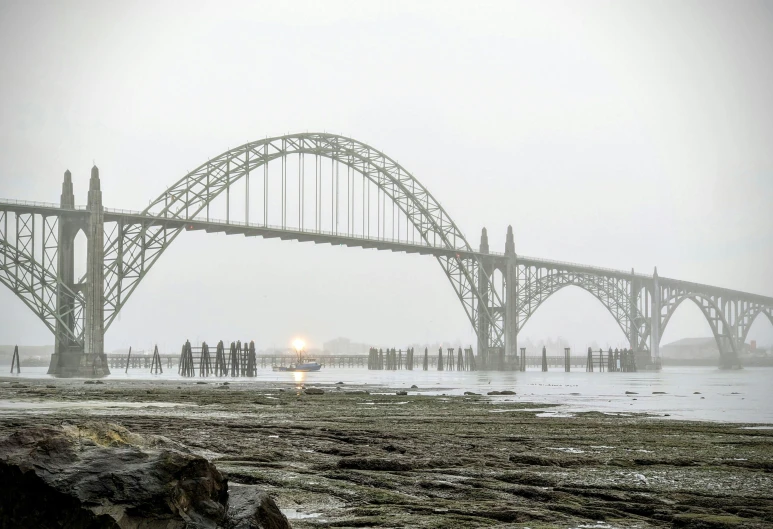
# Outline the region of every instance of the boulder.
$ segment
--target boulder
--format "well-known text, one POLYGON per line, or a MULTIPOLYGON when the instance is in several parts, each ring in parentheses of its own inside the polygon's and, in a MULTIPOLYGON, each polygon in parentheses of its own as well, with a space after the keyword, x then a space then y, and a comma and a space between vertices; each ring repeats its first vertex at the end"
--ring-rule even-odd
POLYGON ((27 428, 13 433, 0 442, 0 527, 36 527, 43 528, 66 527, 135 529, 214 529, 221 527, 281 529, 291 527, 274 503, 262 497, 259 491, 252 489, 252 503, 243 491, 236 492, 233 509, 229 501, 228 482, 211 462, 192 453, 184 446, 159 436, 139 436, 115 424, 91 422, 76 426, 27 428), (284 519, 284 525, 273 523, 278 516, 284 519), (236 517, 235 512, 252 514, 236 517))
POLYGON ((310 395, 319 395, 324 394, 324 390, 323 390, 319 388, 308 388, 304 390, 304 393, 310 395))
POLYGON ((244 485, 232 484, 229 490, 227 518, 227 529, 281 529, 290 528, 289 522, 281 512, 272 498, 264 491, 253 485, 244 485))

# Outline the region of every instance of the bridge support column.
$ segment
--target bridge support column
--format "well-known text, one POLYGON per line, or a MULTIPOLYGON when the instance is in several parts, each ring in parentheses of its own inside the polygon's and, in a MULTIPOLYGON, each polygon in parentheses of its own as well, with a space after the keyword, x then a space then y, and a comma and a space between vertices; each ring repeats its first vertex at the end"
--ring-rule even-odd
MULTIPOLYGON (((60 365, 67 364, 68 357, 82 353, 82 347, 70 338, 75 326, 73 310, 74 310, 74 299, 60 286, 57 290, 57 314, 62 315, 62 321, 57 321, 56 325, 55 344, 54 352, 51 358, 48 374, 60 374, 60 365)), ((57 247, 57 274, 60 279, 61 283, 74 290, 74 239, 79 228, 68 216, 61 216, 58 220, 57 247)), ((71 174, 68 169, 64 174, 60 204, 63 209, 74 209, 74 195, 71 174)))
POLYGON ((637 278, 633 269, 631 271, 629 302, 629 324, 628 335, 630 348, 635 358, 636 364, 642 368, 653 364, 652 355, 651 351, 647 351, 646 343, 639 343, 639 326, 638 313, 639 299, 642 285, 641 280, 637 278))
POLYGON ((659 349, 660 336, 661 332, 660 326, 661 320, 661 292, 660 288, 657 270, 655 266, 653 277, 653 288, 651 300, 650 344, 652 359, 654 365, 656 369, 661 369, 661 361, 659 349))
MULTIPOLYGON (((479 361, 482 369, 488 368, 488 337, 489 335, 488 322, 483 316, 489 303, 488 283, 486 277, 492 273, 490 263, 486 260, 482 261, 483 270, 479 271, 477 280, 478 284, 477 286, 480 297, 478 301, 478 319, 477 323, 478 353, 479 361)), ((480 244, 480 253, 489 254, 489 248, 487 231, 485 227, 482 230, 480 244)))
POLYGON ((514 246, 514 238, 512 226, 508 226, 505 248, 505 255, 507 259, 505 274, 505 285, 506 291, 504 323, 505 329, 505 350, 507 359, 515 365, 518 353, 517 337, 518 333, 517 294, 517 259, 514 246))
MULTIPOLYGON (((85 227, 87 239, 87 262, 85 292, 84 341, 82 345, 67 339, 66 334, 57 332, 55 352, 52 357, 48 373, 64 377, 100 377, 110 374, 107 358, 104 351, 104 218, 98 168, 92 167, 88 196, 88 210, 90 215, 85 227)), ((80 227, 72 225, 66 217, 61 217, 59 228, 58 251, 59 274, 65 284, 74 286, 74 238, 80 227)), ((65 320, 67 325, 73 325, 75 316, 71 311, 73 302, 59 290, 57 304, 61 314, 69 313, 65 320)), ((68 171, 65 176, 61 201, 63 207, 74 208, 71 177, 68 171)))

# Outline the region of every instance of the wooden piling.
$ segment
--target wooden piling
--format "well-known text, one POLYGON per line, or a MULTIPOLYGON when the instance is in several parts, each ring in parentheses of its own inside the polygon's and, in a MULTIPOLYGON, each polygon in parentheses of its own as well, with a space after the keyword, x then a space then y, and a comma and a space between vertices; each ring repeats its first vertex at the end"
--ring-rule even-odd
POLYGON ((543 346, 542 353, 542 369, 543 373, 548 371, 546 348, 547 347, 543 346))
POLYGON ((157 345, 155 345, 154 350, 153 356, 151 364, 151 374, 162 374, 163 372, 160 355, 159 354, 157 345))
POLYGON ((178 373, 185 377, 195 377, 195 367, 193 359, 192 350, 190 342, 187 339, 182 348, 180 361, 180 365, 178 369, 178 373))
POLYGON ((19 374, 20 372, 20 358, 18 349, 18 345, 15 345, 12 360, 10 372, 13 373, 14 367, 15 365, 16 369, 16 373, 19 374))
POLYGON ((591 347, 588 347, 586 365, 586 372, 593 372, 593 353, 591 347))
POLYGON ((209 352, 208 344, 205 342, 203 342, 201 348, 201 353, 199 365, 199 375, 202 377, 209 377, 211 370, 211 360, 209 352))
POLYGON ((249 344, 246 366, 246 376, 251 377, 257 377, 257 365, 255 345, 254 341, 251 340, 249 344))
POLYGON ((230 348, 229 361, 229 371, 231 377, 239 377, 239 357, 236 344, 235 342, 231 342, 230 348))
POLYGON ((225 355, 224 344, 221 339, 218 343, 216 350, 215 369, 215 375, 219 377, 222 376, 227 376, 228 372, 228 369, 225 355))
POLYGON ((132 350, 131 345, 129 348, 126 365, 125 369, 125 373, 128 373, 128 370, 131 357, 131 352, 132 350))

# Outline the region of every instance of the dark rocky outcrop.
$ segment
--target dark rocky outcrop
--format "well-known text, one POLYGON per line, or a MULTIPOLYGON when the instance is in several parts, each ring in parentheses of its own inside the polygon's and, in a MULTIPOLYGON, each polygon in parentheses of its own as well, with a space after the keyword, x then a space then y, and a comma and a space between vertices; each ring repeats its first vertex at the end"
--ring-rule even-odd
POLYGON ((228 482, 213 464, 179 444, 158 436, 139 436, 117 425, 91 422, 80 426, 64 425, 59 428, 29 428, 17 431, 0 441, 0 527, 62 527, 142 529, 207 529, 211 528, 282 529, 291 527, 271 498, 254 487, 234 487, 234 492, 229 494, 228 482))

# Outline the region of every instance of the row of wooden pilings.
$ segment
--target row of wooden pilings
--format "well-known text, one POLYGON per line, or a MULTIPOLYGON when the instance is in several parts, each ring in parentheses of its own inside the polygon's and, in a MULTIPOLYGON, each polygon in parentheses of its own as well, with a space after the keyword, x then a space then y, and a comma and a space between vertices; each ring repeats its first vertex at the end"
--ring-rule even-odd
POLYGON ((187 339, 182 347, 178 369, 178 374, 187 377, 195 377, 198 364, 198 375, 205 378, 211 375, 220 376, 241 377, 239 376, 253 377, 257 376, 257 361, 254 341, 242 343, 241 341, 231 342, 228 355, 226 355, 224 342, 220 340, 217 345, 214 354, 214 365, 207 342, 203 342, 201 347, 193 348, 187 339), (194 357, 194 351, 198 353, 198 362, 194 357))
MULTIPOLYGON (((606 354, 603 350, 594 351, 589 346, 585 363, 586 372, 593 372, 596 364, 598 371, 604 371, 615 372, 636 372, 635 353, 631 350, 626 349, 622 350, 616 349, 614 351, 610 348, 606 354)), ((570 372, 572 364, 571 348, 564 348, 563 366, 565 372, 570 372)), ((541 361, 541 367, 543 372, 547 372, 549 363, 547 355, 546 349, 543 345, 541 361)), ((519 371, 526 371, 526 359, 525 348, 520 348, 519 371)))
MULTIPOLYGON (((107 361, 109 368, 113 369, 118 368, 125 367, 125 373, 128 373, 129 368, 149 368, 152 374, 163 374, 162 360, 159 353, 157 344, 151 357, 145 356, 136 356, 132 357, 132 349, 130 346, 125 362, 123 356, 117 357, 107 357, 107 361)), ((171 358, 167 358, 167 368, 172 368, 172 362, 171 358)))
MULTIPOLYGON (((564 357, 548 356, 546 347, 543 347, 541 357, 527 357, 525 348, 520 348, 519 354, 516 358, 507 357, 502 350, 483 355, 482 362, 486 369, 505 371, 526 371, 527 365, 540 366, 543 372, 547 372, 550 366, 563 367, 565 372, 570 372, 572 366, 585 367, 586 371, 593 372, 595 366, 598 371, 621 372, 636 372, 635 354, 632 350, 610 349, 607 353, 602 350, 594 351, 589 346, 587 358, 572 358, 571 348, 564 348, 564 357)), ((438 349, 438 354, 430 356, 426 347, 421 364, 422 370, 436 369, 440 371, 477 371, 476 358, 471 347, 464 349, 460 348, 456 351, 449 347, 444 355, 443 348, 438 349)), ((371 348, 368 353, 368 370, 413 370, 415 365, 413 347, 404 351, 392 348, 386 350, 371 348)))
MULTIPOLYGON (((477 370, 475 356, 471 347, 466 349, 458 348, 458 352, 452 348, 448 348, 444 356, 443 347, 438 350, 437 356, 430 356, 426 347, 421 362, 421 369, 426 371, 432 368, 441 371, 473 371, 477 370)), ((385 350, 370 347, 367 366, 369 370, 413 370, 415 366, 414 348, 409 348, 404 351, 393 348, 385 350)))
POLYGON ((637 368, 634 351, 627 349, 620 350, 616 348, 614 351, 610 348, 606 354, 603 350, 593 351, 589 346, 587 355, 586 370, 591 373, 594 369, 594 362, 597 366, 597 370, 602 372, 606 370, 610 372, 636 372, 637 368))

